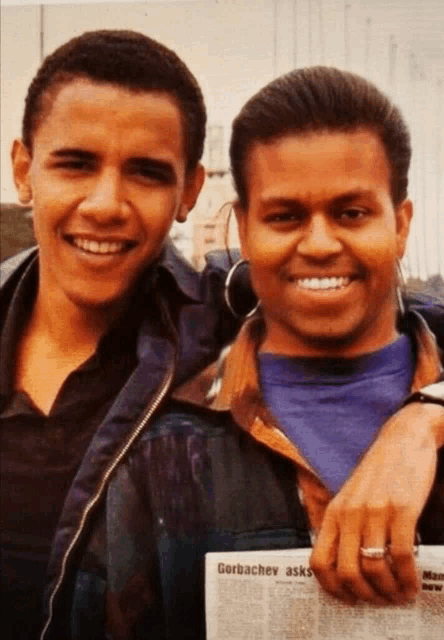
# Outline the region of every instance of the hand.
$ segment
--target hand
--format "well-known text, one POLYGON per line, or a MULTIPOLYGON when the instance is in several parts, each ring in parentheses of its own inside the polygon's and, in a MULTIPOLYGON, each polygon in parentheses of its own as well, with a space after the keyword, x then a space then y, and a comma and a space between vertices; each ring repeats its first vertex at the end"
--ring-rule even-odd
POLYGON ((444 409, 438 405, 411 403, 395 414, 382 428, 377 438, 345 484, 328 505, 312 554, 310 564, 321 585, 331 594, 351 604, 359 599, 377 604, 409 602, 416 595, 419 585, 413 551, 417 522, 430 492, 436 472, 437 449, 441 444, 444 422, 444 409), (360 556, 360 547, 384 548, 390 543, 390 555, 380 559, 367 559, 360 556))

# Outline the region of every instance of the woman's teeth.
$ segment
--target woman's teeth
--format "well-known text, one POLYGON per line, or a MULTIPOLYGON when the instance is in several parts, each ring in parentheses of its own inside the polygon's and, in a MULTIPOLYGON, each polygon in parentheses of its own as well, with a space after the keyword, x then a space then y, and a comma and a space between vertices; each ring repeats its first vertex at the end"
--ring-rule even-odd
POLYGON ((346 286, 351 283, 351 278, 347 276, 348 277, 335 277, 313 278, 296 279, 295 280, 299 288, 314 290, 320 290, 335 289, 342 288, 346 286))
POLYGON ((92 240, 83 239, 79 238, 73 238, 72 241, 74 245, 81 249, 90 253, 101 254, 109 254, 118 253, 123 251, 125 247, 125 242, 100 242, 92 240))

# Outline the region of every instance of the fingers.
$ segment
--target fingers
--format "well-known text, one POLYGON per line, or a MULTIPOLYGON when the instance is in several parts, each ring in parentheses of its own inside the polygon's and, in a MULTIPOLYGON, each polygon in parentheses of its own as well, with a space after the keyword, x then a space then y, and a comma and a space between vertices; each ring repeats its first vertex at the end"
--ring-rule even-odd
MULTIPOLYGON (((398 585, 395 575, 393 574, 391 562, 387 555, 380 559, 370 558, 364 557, 359 549, 361 569, 364 578, 374 589, 378 593, 389 602, 400 603, 404 601, 398 585)), ((390 535, 387 531, 387 525, 385 515, 381 510, 376 509, 373 513, 368 515, 366 519, 364 532, 361 545, 362 548, 386 549, 387 541, 390 535)))
POLYGON ((393 601, 386 589, 392 589, 394 580, 385 558, 378 560, 368 558, 364 564, 360 551, 361 546, 373 548, 385 548, 385 526, 382 530, 376 526, 371 527, 367 530, 365 538, 368 542, 362 543, 362 532, 363 524, 361 511, 357 510, 349 518, 348 526, 341 533, 337 555, 338 559, 337 572, 343 587, 352 593, 357 599, 380 605, 393 601))
POLYGON ((417 593, 419 582, 413 552, 413 543, 416 520, 413 516, 408 518, 405 512, 398 514, 388 526, 387 521, 387 510, 370 510, 357 510, 340 514, 329 507, 326 512, 323 524, 316 541, 311 558, 310 565, 322 587, 330 594, 350 604, 360 600, 380 605, 391 603, 400 604, 412 599, 417 593), (391 540, 390 551, 382 558, 364 558, 361 553, 361 547, 367 548, 386 549, 388 540, 391 540))
POLYGON ((337 551, 339 540, 339 531, 334 516, 327 509, 322 527, 317 537, 310 560, 310 565, 322 587, 331 595, 340 599, 349 604, 356 604, 356 597, 345 588, 342 585, 336 570, 337 560, 337 551))
POLYGON ((412 599, 417 595, 419 588, 419 578, 416 565, 414 553, 416 517, 403 513, 398 513, 394 518, 392 527, 390 549, 390 559, 391 569, 396 579, 399 591, 403 596, 403 601, 408 601, 412 599))

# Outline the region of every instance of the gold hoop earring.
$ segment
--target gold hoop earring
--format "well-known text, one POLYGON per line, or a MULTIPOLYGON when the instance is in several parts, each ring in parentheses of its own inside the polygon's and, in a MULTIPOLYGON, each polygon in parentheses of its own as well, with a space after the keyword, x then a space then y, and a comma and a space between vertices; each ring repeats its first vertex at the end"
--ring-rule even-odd
POLYGON ((244 259, 240 259, 232 266, 227 275, 225 283, 224 294, 224 298, 227 305, 230 310, 235 317, 246 319, 254 315, 260 306, 260 302, 255 295, 251 285, 249 269, 249 262, 244 259), (237 301, 233 300, 237 291, 237 301))

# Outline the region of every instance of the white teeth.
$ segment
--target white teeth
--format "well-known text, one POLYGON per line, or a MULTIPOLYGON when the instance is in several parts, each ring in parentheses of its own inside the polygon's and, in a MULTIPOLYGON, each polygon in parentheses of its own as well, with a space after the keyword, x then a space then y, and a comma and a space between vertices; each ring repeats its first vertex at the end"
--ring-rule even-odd
POLYGON ((125 242, 101 242, 80 238, 73 237, 72 240, 73 244, 79 248, 90 253, 101 254, 108 254, 121 252, 125 246, 125 242))
POLYGON ((325 277, 323 278, 309 278, 299 279, 296 281, 299 287, 304 288, 302 289, 318 290, 335 289, 342 288, 348 285, 351 281, 351 277, 325 277))

